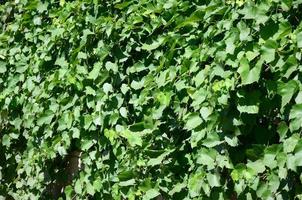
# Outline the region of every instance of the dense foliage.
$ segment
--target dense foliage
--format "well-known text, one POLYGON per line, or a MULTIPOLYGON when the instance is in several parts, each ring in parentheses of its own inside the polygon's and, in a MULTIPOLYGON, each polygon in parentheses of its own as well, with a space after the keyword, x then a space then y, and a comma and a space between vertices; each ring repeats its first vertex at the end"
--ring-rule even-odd
POLYGON ((302 199, 302 167, 302 68, 301 64, 302 34, 302 0, 256 0, 252 1, 196 0, 91 0, 61 1, 16 0, 4 2, 0 6, 0 168, 0 196, 16 199, 44 199, 55 198, 47 188, 52 184, 66 178, 64 167, 66 156, 74 150, 81 151, 80 158, 82 167, 61 195, 65 199, 152 199, 159 196, 165 199, 302 199))

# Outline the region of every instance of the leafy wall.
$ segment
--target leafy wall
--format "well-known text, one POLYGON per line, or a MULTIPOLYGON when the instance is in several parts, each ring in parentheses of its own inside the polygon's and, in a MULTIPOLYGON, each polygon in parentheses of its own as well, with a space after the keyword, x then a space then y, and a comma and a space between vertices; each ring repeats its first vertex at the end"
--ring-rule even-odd
POLYGON ((302 143, 301 135, 302 119, 302 74, 301 59, 302 37, 302 0, 225 1, 221 0, 122 0, 108 1, 104 0, 60 1, 15 0, 4 2, 0 6, 0 159, 0 195, 17 199, 45 199, 56 198, 51 188, 61 184, 64 191, 60 196, 67 199, 151 199, 160 196, 165 199, 301 199, 302 143), (75 151, 82 167, 71 177, 67 174, 68 159, 75 151))

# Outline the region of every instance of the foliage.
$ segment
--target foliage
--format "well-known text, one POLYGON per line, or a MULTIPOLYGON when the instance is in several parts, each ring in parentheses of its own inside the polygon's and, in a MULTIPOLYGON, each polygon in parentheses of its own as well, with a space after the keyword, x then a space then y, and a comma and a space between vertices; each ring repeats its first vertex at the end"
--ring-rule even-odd
POLYGON ((72 149, 80 149, 83 168, 70 185, 65 188, 62 198, 70 199, 75 196, 79 199, 152 199, 161 194, 166 199, 290 199, 301 198, 302 144, 301 134, 302 118, 301 50, 302 46, 302 0, 255 0, 237 1, 209 0, 198 1, 176 0, 123 0, 105 1, 93 0, 59 1, 15 0, 0 4, 0 107, 0 170, 0 194, 17 199, 47 199, 47 187, 52 182, 63 176, 61 171, 64 158, 72 149))

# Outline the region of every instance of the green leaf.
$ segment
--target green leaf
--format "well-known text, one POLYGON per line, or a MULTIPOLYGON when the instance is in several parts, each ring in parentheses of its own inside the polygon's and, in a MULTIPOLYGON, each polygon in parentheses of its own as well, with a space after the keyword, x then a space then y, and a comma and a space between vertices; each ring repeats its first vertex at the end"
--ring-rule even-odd
POLYGON ((206 122, 208 118, 212 113, 213 111, 213 108, 209 107, 203 107, 200 109, 200 113, 202 117, 206 122))
POLYGON ((121 187, 132 186, 130 185, 135 185, 135 179, 130 179, 126 181, 123 181, 119 182, 119 184, 121 187))
POLYGON ((199 126, 202 122, 202 120, 198 113, 193 113, 189 115, 187 119, 187 121, 185 127, 186 129, 190 130, 194 129, 199 126))
POLYGON ((95 190, 93 186, 89 181, 88 183, 87 181, 86 186, 87 193, 93 196, 95 194, 95 190))
POLYGON ((202 186, 205 183, 201 180, 203 180, 204 174, 205 173, 200 172, 198 173, 192 174, 189 179, 188 182, 188 186, 190 197, 195 198, 193 197, 197 197, 200 193, 202 186))
POLYGON ((241 41, 251 40, 249 39, 252 38, 248 35, 250 35, 250 27, 249 29, 245 23, 241 21, 241 22, 238 23, 237 26, 240 32, 240 33, 239 37, 241 41))
POLYGON ((147 162, 148 167, 149 166, 153 166, 160 165, 165 158, 166 156, 170 154, 170 151, 166 152, 164 152, 164 153, 155 158, 148 159, 150 160, 147 162))
POLYGON ((283 10, 288 11, 289 11, 292 6, 293 0, 282 0, 282 2, 281 6, 283 10))
POLYGON ((6 63, 1 61, 0 62, 0 74, 5 73, 7 70, 6 63))
POLYGON ((216 155, 215 151, 202 148, 203 149, 199 150, 197 155, 198 155, 196 162, 196 163, 201 164, 207 166, 207 169, 210 170, 214 169, 215 167, 215 159, 216 155))
POLYGON ((253 83, 258 81, 260 77, 261 70, 263 61, 261 60, 258 61, 255 66, 251 69, 250 68, 248 60, 244 57, 240 60, 240 66, 238 69, 238 73, 240 74, 242 85, 245 85, 253 83))
POLYGON ((37 9, 39 13, 44 13, 42 12, 47 11, 48 4, 46 1, 45 3, 39 2, 37 8, 37 9))
POLYGON ((79 60, 80 59, 87 59, 87 54, 83 52, 79 52, 77 56, 79 60))
POLYGON ((151 51, 158 48, 158 47, 164 43, 165 39, 164 37, 160 37, 156 40, 152 42, 154 43, 148 44, 143 44, 142 47, 143 50, 151 51))
POLYGON ((295 92, 297 92, 298 88, 298 85, 296 81, 294 80, 290 80, 289 82, 285 83, 282 82, 278 83, 278 90, 277 88, 278 93, 282 98, 281 108, 282 108, 287 104, 289 103, 291 99, 295 92))
POLYGON ((171 96, 171 94, 169 93, 159 92, 157 95, 157 99, 160 103, 162 105, 166 107, 167 106, 170 104, 171 96))
POLYGON ((238 146, 239 142, 237 137, 229 138, 231 137, 225 136, 225 140, 229 145, 233 147, 238 146))
POLYGON ((182 191, 186 186, 186 184, 184 183, 177 183, 173 188, 173 189, 169 191, 169 195, 172 196, 176 193, 178 193, 182 191))
POLYGON ((266 170, 265 166, 262 162, 261 160, 257 160, 253 162, 248 162, 247 167, 251 168, 256 174, 261 173, 262 173, 266 170))
POLYGON ((101 188, 102 188, 102 184, 101 180, 98 179, 93 182, 93 186, 95 191, 100 192, 101 188))
POLYGON ((105 67, 108 71, 118 72, 118 65, 115 63, 113 63, 109 61, 110 62, 106 62, 105 67))
POLYGON ((75 186, 74 189, 77 194, 81 194, 82 192, 82 185, 80 180, 79 179, 75 182, 75 186))
POLYGON ((45 111, 40 117, 39 117, 37 121, 37 125, 40 126, 44 124, 50 124, 54 116, 54 113, 50 110, 45 111))
POLYGON ((285 140, 284 139, 283 146, 284 150, 286 153, 290 153, 293 152, 294 148, 295 150, 295 147, 300 139, 299 135, 297 134, 292 135, 290 138, 289 138, 285 140))
POLYGON ((110 130, 106 129, 104 131, 105 138, 106 136, 109 140, 112 145, 115 141, 115 140, 118 136, 118 135, 114 130, 110 130))
POLYGON ((81 149, 85 151, 91 148, 94 144, 94 140, 89 140, 85 139, 87 140, 83 140, 81 144, 81 149))
POLYGON ((154 189, 150 189, 144 194, 142 199, 145 200, 149 200, 153 199, 161 194, 157 191, 159 190, 154 189))
POLYGON ((35 16, 33 20, 33 23, 36 25, 41 25, 42 22, 40 17, 36 16, 35 16))
POLYGON ((258 56, 261 54, 258 52, 251 51, 247 51, 246 54, 246 58, 248 59, 248 63, 249 62, 253 60, 258 56))
POLYGON ((92 79, 94 80, 98 77, 102 66, 101 63, 98 62, 94 64, 93 68, 89 74, 88 77, 88 79, 92 79))
POLYGON ((121 107, 119 111, 122 117, 127 118, 127 109, 125 107, 121 107))
POLYGON ((268 63, 270 63, 275 60, 275 51, 278 46, 278 44, 273 40, 267 40, 263 46, 261 48, 261 55, 262 59, 268 63))
POLYGON ((142 139, 140 134, 138 133, 132 132, 128 130, 125 130, 121 132, 121 136, 125 138, 126 138, 130 145, 130 146, 134 147, 135 146, 142 146, 142 139))
POLYGON ((104 83, 103 87, 103 91, 107 94, 110 92, 113 92, 113 88, 111 84, 108 83, 104 83))
POLYGON ((5 147, 9 147, 11 143, 11 137, 10 139, 9 135, 5 134, 4 136, 3 134, 2 141, 2 145, 7 146, 5 147))
POLYGON ((206 139, 203 140, 202 145, 203 145, 209 148, 212 148, 224 142, 222 141, 221 141, 218 134, 213 132, 212 132, 208 134, 206 139))
POLYGON ((299 129, 301 127, 302 121, 302 104, 296 104, 298 105, 294 105, 290 111, 289 118, 291 120, 290 125, 290 129, 292 132, 299 129))
POLYGON ((192 131, 192 132, 190 141, 191 145, 192 148, 196 147, 198 143, 201 139, 203 139, 206 134, 205 130, 200 130, 202 131, 196 131, 198 132, 192 131))
POLYGON ((297 46, 298 48, 302 48, 302 32, 298 32, 300 33, 297 33, 296 40, 297 38, 297 46))
POLYGON ((257 105, 241 105, 243 106, 238 105, 237 108, 240 113, 243 113, 256 114, 259 112, 259 106, 257 105))
POLYGON ((71 185, 69 185, 65 187, 64 192, 66 196, 66 198, 67 200, 71 200, 73 191, 73 189, 71 185))
POLYGON ((206 76, 207 71, 205 68, 204 70, 200 70, 197 74, 193 79, 197 87, 198 87, 203 83, 204 83, 206 76))
POLYGON ((279 133, 280 141, 283 141, 284 137, 285 138, 289 128, 288 128, 287 124, 283 121, 278 124, 277 132, 279 133))
POLYGON ((125 84, 122 84, 121 89, 122 93, 125 94, 127 93, 130 88, 125 84))
POLYGON ((84 129, 87 130, 91 125, 93 121, 93 119, 91 115, 85 115, 84 118, 84 129))
POLYGON ((59 57, 61 58, 57 58, 56 62, 55 60, 55 65, 57 65, 63 67, 68 67, 68 63, 65 58, 66 57, 59 57))
POLYGON ((132 89, 133 87, 134 90, 138 90, 144 87, 144 81, 143 80, 141 81, 137 81, 133 80, 130 85, 132 89))
POLYGON ((88 95, 96 96, 96 92, 95 91, 92 87, 88 86, 86 86, 85 89, 85 93, 88 95))
POLYGON ((230 38, 226 40, 225 39, 226 47, 226 53, 228 53, 232 55, 233 55, 236 47, 234 43, 234 38, 230 38))
POLYGON ((220 185, 220 177, 217 173, 213 174, 209 173, 207 175, 207 179, 209 184, 212 188, 215 187, 219 187, 220 185))
POLYGON ((244 15, 244 19, 255 19, 257 23, 258 24, 263 23, 263 24, 267 21, 269 17, 266 15, 266 11, 263 6, 252 4, 250 4, 243 7, 245 8, 241 10, 238 12, 244 15))

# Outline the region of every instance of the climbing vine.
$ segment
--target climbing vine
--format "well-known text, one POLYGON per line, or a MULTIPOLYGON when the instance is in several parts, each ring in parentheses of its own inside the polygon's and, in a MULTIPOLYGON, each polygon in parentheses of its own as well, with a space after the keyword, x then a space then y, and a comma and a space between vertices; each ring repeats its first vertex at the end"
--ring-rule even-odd
POLYGON ((180 0, 89 0, 61 1, 16 0, 1 2, 0 11, 0 196, 5 198, 22 199, 140 199, 147 200, 156 198, 175 199, 302 199, 301 167, 302 163, 302 84, 301 79, 302 19, 302 0, 255 0, 235 1, 213 0, 194 1, 180 0), (78 168, 69 175, 70 155, 76 155, 78 168))

